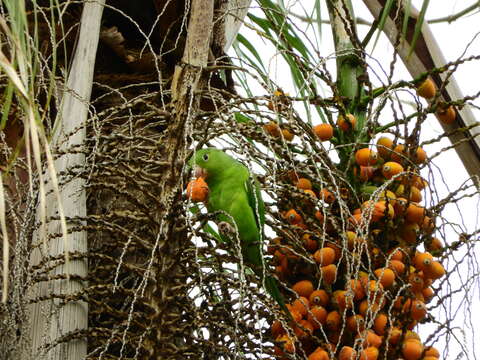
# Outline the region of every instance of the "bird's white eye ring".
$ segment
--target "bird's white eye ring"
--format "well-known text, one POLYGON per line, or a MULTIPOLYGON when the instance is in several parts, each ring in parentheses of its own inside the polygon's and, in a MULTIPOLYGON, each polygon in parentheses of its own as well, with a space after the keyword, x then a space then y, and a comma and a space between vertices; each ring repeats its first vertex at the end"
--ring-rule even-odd
POLYGON ((209 155, 208 154, 204 154, 203 156, 203 160, 206 161, 210 160, 209 159, 209 155))

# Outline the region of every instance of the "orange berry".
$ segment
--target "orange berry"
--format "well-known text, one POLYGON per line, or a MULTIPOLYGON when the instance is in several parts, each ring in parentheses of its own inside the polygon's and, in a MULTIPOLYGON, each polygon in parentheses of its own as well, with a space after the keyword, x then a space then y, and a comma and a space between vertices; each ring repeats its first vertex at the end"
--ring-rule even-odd
POLYGON ((281 131, 282 137, 283 137, 285 141, 292 141, 294 137, 294 134, 287 129, 282 129, 281 131))
POLYGON ((300 214, 296 213, 298 212, 293 209, 291 209, 287 211, 284 216, 288 223, 295 225, 299 224, 303 222, 303 220, 300 214))
POLYGON ((360 360, 377 360, 379 355, 379 351, 378 348, 374 347, 367 347, 367 348, 361 351, 360 354, 360 360))
POLYGON ((347 291, 343 290, 337 290, 333 292, 333 298, 335 302, 339 309, 343 312, 343 310, 352 308, 352 296, 348 295, 347 291))
POLYGON ((284 351, 288 353, 293 353, 295 352, 295 348, 294 341, 287 335, 282 335, 276 338, 276 342, 280 342, 280 354, 276 354, 282 356, 284 351))
POLYGON ((322 306, 318 305, 314 305, 309 311, 307 316, 308 320, 314 327, 316 329, 320 328, 321 325, 325 324, 327 317, 327 313, 326 309, 322 306))
POLYGON ((397 327, 392 327, 394 328, 389 329, 387 337, 388 341, 391 345, 395 345, 399 342, 402 335, 402 331, 401 329, 397 327))
POLYGON ((376 222, 382 219, 386 216, 387 218, 392 219, 395 213, 394 208, 391 204, 384 201, 379 201, 373 204, 373 210, 368 209, 372 206, 372 201, 367 201, 362 204, 362 211, 368 214, 371 210, 371 221, 376 222))
POLYGON ((362 282, 358 279, 351 279, 349 282, 349 288, 351 288, 353 292, 354 296, 354 300, 357 301, 363 299, 366 295, 362 282))
POLYGON ((320 268, 321 274, 321 278, 323 282, 329 285, 333 284, 335 282, 337 274, 337 269, 336 265, 332 264, 329 265, 325 266, 324 266, 320 268))
POLYGON ((313 127, 313 131, 318 138, 322 141, 326 141, 330 140, 333 136, 333 127, 329 124, 324 123, 326 124, 320 124, 313 127))
POLYGON ((421 164, 425 162, 427 158, 427 155, 424 149, 418 146, 414 155, 414 159, 413 160, 415 164, 421 164))
POLYGON ((429 99, 434 97, 436 92, 436 87, 434 82, 429 78, 426 78, 417 88, 417 92, 418 96, 420 96, 424 98, 429 99))
POLYGON ((393 284, 395 280, 395 273, 391 269, 384 267, 386 268, 379 268, 374 271, 375 274, 377 278, 380 283, 384 288, 388 288, 393 285, 393 284))
POLYGON ((391 156, 391 160, 394 162, 401 163, 405 160, 406 156, 406 154, 405 145, 401 144, 398 144, 393 150, 391 156))
POLYGON ((443 248, 443 244, 441 240, 435 237, 433 237, 430 241, 426 241, 425 243, 425 247, 429 252, 433 252, 442 250, 443 248))
POLYGON ((397 276, 403 274, 405 271, 405 264, 402 262, 398 260, 390 260, 388 263, 388 268, 392 269, 396 274, 397 276))
POLYGON ((324 307, 328 305, 329 301, 329 297, 328 293, 325 290, 321 289, 320 290, 316 290, 312 292, 309 298, 310 303, 315 305, 319 305, 324 307))
POLYGON ((308 360, 330 360, 330 357, 327 351, 324 349, 320 347, 319 346, 316 350, 309 355, 308 360))
POLYGON ((417 252, 414 257, 413 262, 414 265, 417 270, 422 271, 423 271, 430 266, 433 260, 433 256, 429 253, 427 252, 421 253, 423 252, 417 252))
POLYGON ((406 211, 407 207, 408 200, 402 197, 398 197, 395 202, 394 207, 395 213, 395 217, 397 217, 404 216, 406 211))
POLYGON ((318 247, 318 244, 316 240, 312 239, 310 234, 305 233, 302 237, 302 241, 304 246, 307 251, 311 252, 315 251, 318 247))
POLYGON ((341 115, 340 114, 337 120, 337 125, 342 131, 347 132, 353 129, 355 129, 356 123, 356 119, 354 115, 352 114, 346 114, 346 119, 341 115))
POLYGON ((410 339, 403 342, 402 347, 402 353, 405 359, 406 360, 417 360, 421 359, 421 358, 424 348, 420 341, 414 339, 410 339))
POLYGON ((287 309, 288 309, 293 320, 296 322, 300 321, 303 317, 301 313, 297 310, 293 308, 291 304, 287 304, 287 309))
POLYGON ((280 137, 281 131, 279 125, 275 122, 272 121, 267 124, 263 125, 263 128, 266 133, 275 138, 280 137))
POLYGON ((425 347, 424 356, 429 356, 438 358, 440 357, 440 353, 439 352, 435 347, 431 346, 430 346, 426 348, 425 347))
POLYGON ((362 181, 365 182, 372 178, 375 171, 374 167, 370 166, 359 166, 359 168, 355 167, 354 170, 354 175, 359 177, 358 178, 362 181))
POLYGON ((208 197, 209 191, 208 185, 202 177, 199 177, 189 182, 187 185, 186 193, 188 198, 193 202, 201 202, 205 201, 208 197))
POLYGON ((271 328, 271 332, 273 337, 276 338, 281 335, 286 333, 286 332, 282 325, 280 321, 276 320, 272 322, 271 328))
POLYGON ((322 212, 318 210, 315 213, 315 218, 321 223, 325 222, 324 221, 324 216, 322 212))
POLYGON ((299 281, 293 285, 292 290, 294 291, 300 296, 308 298, 313 291, 314 289, 312 282, 309 280, 302 280, 300 281, 299 281))
POLYGON ((406 220, 411 223, 415 223, 420 224, 422 223, 425 215, 425 208, 422 207, 412 203, 410 204, 409 204, 406 210, 406 220))
POLYGON ((423 197, 422 198, 422 194, 420 190, 414 186, 411 186, 410 191, 409 197, 410 201, 415 202, 421 202, 423 197))
POLYGON ((366 347, 373 346, 377 348, 381 346, 382 342, 382 338, 376 334, 375 333, 374 331, 370 330, 366 330, 356 337, 358 338, 362 338, 363 340, 363 346, 366 347))
POLYGON ((336 331, 340 329, 341 321, 342 317, 338 311, 335 310, 328 313, 327 316, 325 324, 330 331, 336 331))
POLYGON ((378 282, 375 280, 369 280, 365 288, 366 288, 366 294, 371 298, 375 297, 379 297, 383 292, 383 287, 380 282, 378 282))
POLYGON ((334 202, 335 201, 335 197, 334 194, 327 189, 325 188, 324 188, 320 191, 319 195, 319 199, 323 200, 324 201, 328 204, 330 204, 334 202))
POLYGON ((320 265, 318 266, 326 266, 332 264, 335 260, 336 257, 335 250, 329 247, 325 247, 316 251, 313 256, 314 256, 315 261, 320 265))
POLYGON ((383 176, 387 179, 390 179, 396 175, 400 174, 404 171, 403 167, 397 162, 391 161, 385 163, 382 168, 382 172, 383 176))
POLYGON ((347 318, 346 321, 346 326, 348 330, 354 333, 358 332, 362 332, 365 328, 365 320, 363 316, 359 314, 355 314, 357 315, 352 315, 347 318))
POLYGON ((294 331, 296 336, 301 339, 304 338, 311 336, 315 329, 313 325, 307 320, 300 320, 296 326, 294 327, 294 331))
POLYGON ((416 223, 405 223, 400 229, 400 236, 403 241, 410 245, 412 245, 416 244, 417 237, 419 233, 420 229, 419 225, 416 223))
POLYGON ((303 190, 311 190, 312 188, 312 184, 310 180, 306 178, 299 178, 297 182, 296 183, 296 187, 303 190))
POLYGON ((308 310, 309 306, 309 300, 305 297, 303 297, 301 296, 292 303, 292 305, 293 309, 297 310, 303 317, 307 315, 308 310))
POLYGON ((351 347, 347 346, 343 346, 339 353, 338 358, 338 360, 355 360, 357 357, 357 352, 351 347))
POLYGON ((359 313, 366 318, 367 312, 371 311, 370 312, 374 313, 380 310, 381 309, 381 305, 376 302, 366 299, 365 299, 359 303, 359 313))
POLYGON ((383 159, 387 159, 390 155, 393 147, 393 142, 394 141, 389 138, 384 136, 379 138, 376 144, 377 146, 377 150, 379 154, 383 159))
POLYGON ((432 261, 431 265, 427 268, 424 270, 425 277, 434 280, 436 280, 440 278, 446 274, 446 273, 445 269, 442 264, 437 261, 432 261))
POLYGON ((390 254, 390 259, 392 260, 396 260, 403 261, 404 256, 404 252, 400 249, 402 248, 397 248, 393 250, 392 250, 390 254))
POLYGON ((443 106, 444 107, 440 106, 435 113, 439 121, 445 124, 451 124, 455 122, 456 118, 456 112, 454 106, 451 105, 447 107, 443 106))
POLYGON ((411 286, 412 291, 416 293, 419 292, 421 292, 424 286, 424 282, 422 277, 417 273, 411 273, 409 276, 409 283, 411 286))
POLYGON ((424 287, 426 288, 422 289, 422 294, 424 297, 426 303, 427 303, 433 298, 435 294, 432 288, 430 287, 424 287))
POLYGON ((368 148, 363 148, 356 151, 355 156, 356 163, 361 166, 369 166, 373 165, 377 162, 378 156, 376 152, 368 148))
POLYGON ((420 321, 421 320, 427 315, 427 310, 425 304, 421 301, 415 299, 413 300, 409 299, 408 298, 403 307, 403 311, 410 314, 412 318, 412 319, 420 321))

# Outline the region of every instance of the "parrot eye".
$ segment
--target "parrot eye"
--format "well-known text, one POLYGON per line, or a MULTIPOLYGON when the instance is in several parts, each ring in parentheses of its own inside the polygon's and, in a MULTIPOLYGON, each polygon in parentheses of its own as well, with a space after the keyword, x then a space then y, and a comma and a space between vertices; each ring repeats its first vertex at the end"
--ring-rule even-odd
POLYGON ((209 159, 209 155, 208 154, 204 154, 203 156, 203 160, 206 161, 210 160, 209 159))

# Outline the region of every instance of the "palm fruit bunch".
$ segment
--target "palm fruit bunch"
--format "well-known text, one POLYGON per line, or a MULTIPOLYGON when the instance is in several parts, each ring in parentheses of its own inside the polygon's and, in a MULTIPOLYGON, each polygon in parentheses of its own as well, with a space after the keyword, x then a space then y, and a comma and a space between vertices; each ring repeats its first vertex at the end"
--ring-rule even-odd
MULTIPOLYGON (((429 160, 421 147, 397 143, 383 135, 375 144, 359 148, 353 153, 350 171, 352 187, 341 187, 340 181, 335 185, 291 171, 285 177, 290 184, 282 197, 291 199, 280 203, 280 216, 285 226, 276 233, 280 236, 271 241, 268 251, 273 258, 276 274, 289 288, 283 293, 288 300, 289 317, 273 320, 270 331, 275 344, 275 355, 277 359, 305 358, 309 360, 348 359, 374 360, 378 359, 431 360, 440 358, 438 350, 424 344, 415 330, 419 324, 429 321, 428 304, 436 294, 434 283, 446 275, 441 259, 443 244, 435 235, 435 214, 422 204, 423 198, 422 192, 429 184, 419 175, 418 168, 429 160)), ((332 132, 329 125, 311 129, 321 141, 329 140, 332 132)), ((348 127, 340 120, 336 131, 345 131, 341 126, 348 127)), ((355 121, 349 120, 348 124, 355 127, 355 121)))

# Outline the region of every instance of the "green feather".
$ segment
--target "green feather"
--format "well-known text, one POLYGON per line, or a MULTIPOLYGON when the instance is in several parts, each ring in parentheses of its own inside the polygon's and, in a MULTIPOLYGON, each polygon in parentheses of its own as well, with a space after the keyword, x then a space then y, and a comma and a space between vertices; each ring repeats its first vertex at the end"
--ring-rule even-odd
POLYGON ((209 187, 209 193, 207 208, 209 212, 222 211, 230 216, 220 215, 216 218, 219 222, 225 221, 236 227, 241 244, 243 260, 255 273, 260 279, 264 280, 266 290, 287 314, 289 313, 286 307, 284 298, 280 291, 278 281, 273 277, 268 275, 264 276, 264 263, 261 250, 263 237, 263 229, 265 221, 265 208, 258 182, 244 165, 220 150, 211 148, 198 150, 188 164, 195 165, 207 171, 206 181, 209 187))

